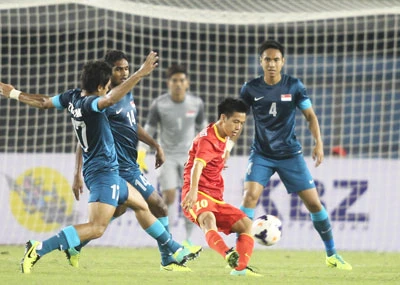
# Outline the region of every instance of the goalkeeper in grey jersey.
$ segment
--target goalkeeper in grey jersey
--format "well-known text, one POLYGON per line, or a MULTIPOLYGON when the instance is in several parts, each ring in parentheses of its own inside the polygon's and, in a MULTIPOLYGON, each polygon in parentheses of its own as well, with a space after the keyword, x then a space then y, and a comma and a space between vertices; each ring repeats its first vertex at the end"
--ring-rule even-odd
MULTIPOLYGON (((204 112, 204 104, 201 99, 187 92, 189 85, 189 81, 185 67, 180 65, 173 65, 166 71, 167 79, 168 93, 163 94, 154 100, 150 108, 144 129, 153 137, 157 134, 159 142, 164 151, 166 162, 161 166, 158 178, 163 198, 168 206, 169 219, 172 225, 176 210, 174 208, 177 188, 182 187, 183 170, 192 141, 196 134, 206 126, 206 122, 204 112)), ((146 172, 147 168, 144 160, 146 152, 148 148, 145 144, 139 143, 138 162, 142 170, 146 172)), ((194 224, 185 219, 186 240, 182 244, 190 249, 191 243, 190 238, 194 224)))

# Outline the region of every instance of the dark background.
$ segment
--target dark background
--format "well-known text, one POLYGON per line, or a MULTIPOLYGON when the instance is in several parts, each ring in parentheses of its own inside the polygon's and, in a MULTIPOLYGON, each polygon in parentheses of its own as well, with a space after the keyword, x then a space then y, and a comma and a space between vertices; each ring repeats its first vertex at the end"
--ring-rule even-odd
MULTIPOLYGON (((204 99, 208 120, 216 120, 216 106, 223 96, 238 96, 241 84, 259 74, 257 47, 264 39, 273 38, 284 43, 286 62, 284 71, 301 79, 305 84, 320 122, 326 153, 330 153, 332 146, 342 145, 351 157, 388 158, 398 158, 400 137, 400 104, 399 15, 384 15, 257 25, 230 25, 191 23, 162 20, 75 4, 62 4, 0 11, 1 53, 1 81, 12 84, 18 89, 31 93, 54 95, 79 85, 79 70, 87 60, 102 58, 107 49, 121 49, 130 57, 131 71, 136 70, 151 48, 160 54, 160 66, 149 78, 142 81, 134 90, 135 100, 139 113, 139 121, 144 124, 150 102, 166 90, 164 70, 171 64, 178 63, 187 65, 191 81, 191 92, 204 99)), ((0 98, 0 152, 74 152, 75 139, 68 115, 63 112, 30 108, 18 102, 0 98)), ((299 111, 297 133, 307 156, 312 152, 313 139, 299 111)), ((253 132, 252 121, 250 117, 243 134, 234 150, 234 154, 248 154, 253 132)))

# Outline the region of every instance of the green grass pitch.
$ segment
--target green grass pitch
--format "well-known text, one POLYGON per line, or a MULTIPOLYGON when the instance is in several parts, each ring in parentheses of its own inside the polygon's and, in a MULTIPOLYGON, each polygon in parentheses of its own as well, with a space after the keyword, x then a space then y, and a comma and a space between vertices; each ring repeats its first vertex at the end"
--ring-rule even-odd
POLYGON ((358 284, 362 285, 377 284, 400 284, 400 253, 352 252, 341 252, 342 256, 353 265, 353 271, 345 271, 329 268, 325 265, 324 251, 286 251, 274 249, 255 250, 251 262, 265 277, 260 278, 234 277, 229 275, 229 269, 225 268, 225 262, 218 254, 209 249, 205 249, 197 259, 187 264, 194 272, 159 272, 159 254, 156 248, 140 248, 88 247, 83 250, 79 269, 69 266, 63 252, 55 251, 42 258, 35 266, 31 274, 20 274, 19 262, 22 257, 24 250, 23 246, 0 246, 0 283, 9 285, 16 284, 138 284, 142 285, 151 284, 219 284, 308 284, 358 284))

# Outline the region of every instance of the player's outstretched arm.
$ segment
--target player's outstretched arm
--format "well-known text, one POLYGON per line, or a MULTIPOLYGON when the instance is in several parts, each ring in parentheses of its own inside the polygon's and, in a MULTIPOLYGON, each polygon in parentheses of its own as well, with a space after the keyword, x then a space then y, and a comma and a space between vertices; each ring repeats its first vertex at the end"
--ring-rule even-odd
POLYGON ((104 96, 102 96, 98 102, 98 109, 102 110, 106 108, 115 104, 127 94, 142 78, 148 76, 158 65, 158 57, 156 52, 151 51, 147 57, 145 61, 140 68, 125 81, 121 84, 114 88, 107 94, 104 96))
POLYGON ((9 98, 17 100, 33 107, 39 108, 42 109, 54 108, 55 107, 52 102, 51 97, 45 95, 39 94, 29 94, 15 89, 12 85, 0 82, 0 94, 7 98, 9 98))

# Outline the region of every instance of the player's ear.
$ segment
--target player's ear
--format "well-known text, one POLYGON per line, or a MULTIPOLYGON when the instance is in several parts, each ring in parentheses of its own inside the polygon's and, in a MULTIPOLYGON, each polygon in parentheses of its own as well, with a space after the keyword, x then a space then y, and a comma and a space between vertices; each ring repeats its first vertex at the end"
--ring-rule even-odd
POLYGON ((227 116, 225 114, 221 114, 220 119, 221 121, 225 123, 227 119, 227 116))

